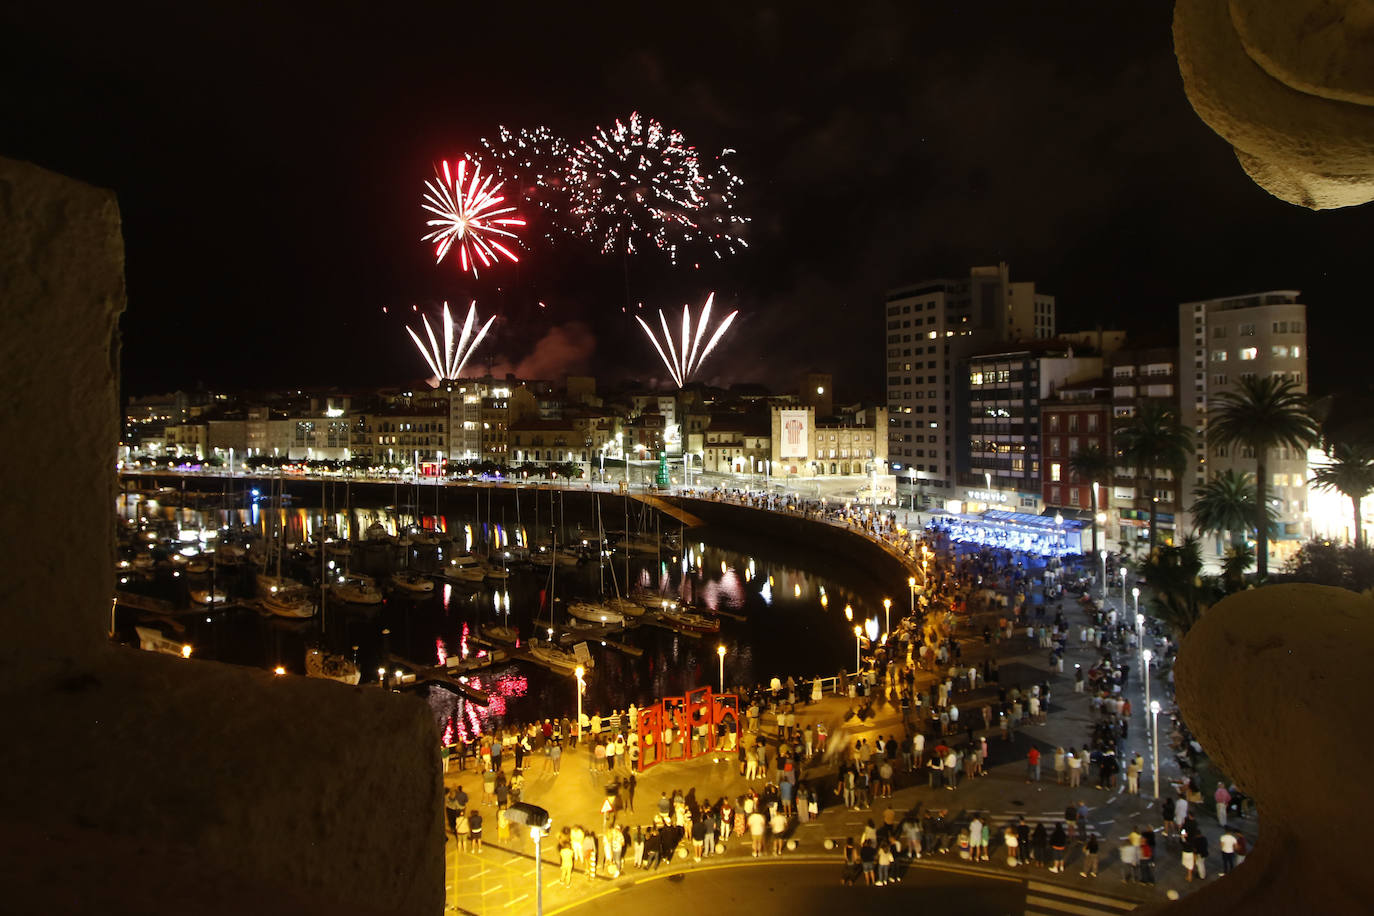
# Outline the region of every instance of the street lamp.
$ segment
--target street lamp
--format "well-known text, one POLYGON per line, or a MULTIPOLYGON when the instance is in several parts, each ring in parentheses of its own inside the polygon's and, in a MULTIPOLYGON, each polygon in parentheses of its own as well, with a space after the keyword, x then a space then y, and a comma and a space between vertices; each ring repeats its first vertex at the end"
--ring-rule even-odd
POLYGON ((1119 572, 1122 592, 1121 605, 1122 616, 1124 617, 1125 611, 1126 589, 1126 583, 1128 572, 1125 565, 1121 565, 1119 572))
POLYGON ((883 600, 883 604, 885 612, 885 622, 884 633, 890 633, 890 608, 892 603, 890 598, 885 597, 883 600))
POLYGON ((582 696, 585 686, 584 678, 585 674, 584 666, 578 665, 574 672, 577 683, 577 712, 576 735, 579 742, 581 738, 582 700, 582 696))
POLYGON ((1101 562, 1102 576, 1102 589, 1101 593, 1102 599, 1105 604, 1107 590, 1106 561, 1108 553, 1105 548, 1099 551, 1099 557, 1101 562))
POLYGON ((1149 704, 1152 721, 1153 767, 1153 780, 1154 796, 1157 801, 1159 797, 1158 743, 1157 732, 1157 717, 1160 710, 1160 705, 1158 701, 1154 701, 1149 704))
POLYGON ((535 845, 535 857, 536 915, 542 916, 542 865, 541 842, 543 837, 548 835, 551 827, 551 817, 546 809, 525 802, 515 802, 506 809, 506 819, 510 824, 530 827, 530 835, 535 845))
POLYGON ((860 641, 862 637, 862 626, 854 625, 854 633, 856 640, 856 654, 855 675, 857 676, 859 672, 861 663, 860 658, 860 641))
POLYGON ((844 610, 847 621, 852 622, 853 618, 853 612, 852 605, 847 604, 844 610))
POLYGON ((908 577, 908 584, 910 592, 910 613, 914 618, 915 612, 915 592, 916 580, 914 576, 908 577))
POLYGON ((720 683, 720 690, 723 695, 724 691, 724 679, 723 668, 726 649, 724 645, 720 644, 717 648, 717 653, 719 661, 720 683))

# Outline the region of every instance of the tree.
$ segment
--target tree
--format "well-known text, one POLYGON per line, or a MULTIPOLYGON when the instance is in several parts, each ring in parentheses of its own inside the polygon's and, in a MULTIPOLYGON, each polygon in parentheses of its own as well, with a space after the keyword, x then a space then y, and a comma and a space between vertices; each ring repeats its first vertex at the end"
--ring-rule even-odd
POLYGON ((1200 544, 1196 537, 1190 535, 1178 546, 1162 547, 1154 551, 1140 567, 1151 587, 1150 605, 1154 616, 1168 624, 1180 639, 1198 621, 1208 606, 1220 597, 1220 592, 1213 582, 1202 578, 1202 558, 1200 544))
POLYGON ((1069 458, 1068 467, 1072 477, 1088 481, 1094 485, 1091 489, 1092 541, 1092 556, 1096 557, 1099 551, 1099 544, 1097 483, 1109 480, 1113 465, 1111 457, 1101 449, 1094 445, 1081 450, 1069 458))
POLYGON ((1176 412, 1171 408, 1153 403, 1141 407, 1130 423, 1118 431, 1117 439, 1120 455, 1134 469, 1137 480, 1137 500, 1142 498, 1147 501, 1149 513, 1149 547, 1154 552, 1157 542, 1157 516, 1158 502, 1154 495, 1153 484, 1158 470, 1169 470, 1176 478, 1188 462, 1192 435, 1180 422, 1176 412))
POLYGON ((1360 592, 1374 588, 1374 552, 1367 547, 1358 547, 1315 539, 1304 544, 1288 562, 1285 570, 1295 581, 1315 583, 1345 588, 1360 592))
POLYGON ((1217 396, 1214 409, 1209 412, 1208 445, 1253 449, 1256 463, 1255 479, 1256 489, 1255 514, 1257 576, 1262 583, 1268 574, 1267 460, 1270 449, 1281 447, 1304 451, 1319 440, 1318 424, 1310 409, 1307 395, 1300 391, 1296 382, 1277 376, 1241 377, 1236 387, 1217 396))
POLYGON ((1248 544, 1242 543, 1228 549, 1222 564, 1222 580, 1228 594, 1241 590, 1244 586, 1244 580, 1247 570, 1254 565, 1255 557, 1253 549, 1248 544))
POLYGON ((1354 515, 1354 544, 1358 549, 1365 546, 1362 524, 1361 505, 1362 498, 1374 490, 1374 451, 1365 446, 1335 442, 1328 445, 1326 451, 1329 461, 1315 469, 1310 483, 1320 489, 1339 492, 1351 499, 1354 515))
MULTIPOLYGON (((1194 490, 1192 512, 1195 529, 1202 534, 1212 533, 1229 538, 1232 548, 1244 546, 1246 537, 1252 530, 1256 518, 1254 482, 1249 474, 1229 469, 1213 476, 1211 480, 1194 490)), ((1266 514, 1271 525, 1276 521, 1276 514, 1271 506, 1266 514)))

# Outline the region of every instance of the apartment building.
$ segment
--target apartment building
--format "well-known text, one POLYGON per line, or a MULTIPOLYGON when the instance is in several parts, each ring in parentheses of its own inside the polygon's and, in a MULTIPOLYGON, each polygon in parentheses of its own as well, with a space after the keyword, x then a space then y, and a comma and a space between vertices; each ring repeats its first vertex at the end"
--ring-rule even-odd
MULTIPOLYGON (((1059 511, 1066 517, 1077 517, 1087 521, 1093 502, 1093 481, 1076 477, 1070 469, 1070 461, 1080 452, 1094 447, 1108 455, 1112 454, 1111 431, 1112 402, 1110 377, 1104 375, 1063 386, 1041 402, 1042 490, 1045 506, 1059 511)), ((1106 517, 1110 513, 1110 487, 1098 485, 1097 510, 1106 517)))
MULTIPOLYGON (((1255 473, 1255 456, 1247 449, 1212 447, 1206 443, 1207 415, 1219 394, 1233 390, 1240 379, 1250 376, 1277 376, 1295 381, 1304 393, 1307 389, 1306 309, 1297 290, 1275 290, 1185 303, 1179 305, 1179 363, 1189 368, 1182 376, 1181 418, 1195 434, 1194 455, 1184 474, 1183 485, 1188 494, 1214 475, 1226 470, 1255 473)), ((1277 536, 1270 540, 1271 564, 1284 560, 1308 534, 1307 455, 1303 450, 1276 449, 1267 456, 1269 497, 1279 519, 1277 536)), ((1212 558, 1224 552, 1224 543, 1209 537, 1203 547, 1212 558)), ((1191 529, 1191 518, 1184 521, 1191 529)))
POLYGON ((884 359, 889 427, 887 448, 891 469, 909 488, 907 493, 917 505, 929 506, 957 496, 955 446, 961 435, 954 407, 958 362, 989 345, 1008 340, 1053 338, 1055 334, 1055 297, 1036 292, 1034 282, 1012 282, 1006 263, 972 269, 967 278, 932 280, 889 291, 884 301, 884 359))
MULTIPOLYGON (((1180 527, 1178 517, 1189 492, 1173 469, 1157 468, 1147 477, 1138 477, 1136 468, 1120 461, 1114 470, 1110 503, 1116 508, 1109 522, 1117 528, 1119 543, 1142 549, 1147 544, 1151 501, 1155 504, 1159 544, 1175 543, 1178 531, 1187 532, 1186 527, 1180 527)), ((1178 349, 1160 344, 1124 348, 1111 354, 1108 359, 1111 384, 1113 434, 1130 424, 1142 407, 1148 405, 1180 411, 1179 391, 1178 349)))

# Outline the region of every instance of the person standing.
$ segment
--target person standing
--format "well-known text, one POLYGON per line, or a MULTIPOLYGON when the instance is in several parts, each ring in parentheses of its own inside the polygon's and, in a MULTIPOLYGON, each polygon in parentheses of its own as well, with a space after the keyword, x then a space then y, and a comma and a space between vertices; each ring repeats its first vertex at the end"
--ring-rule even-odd
POLYGON ((1206 880, 1206 860, 1209 854, 1209 842, 1204 834, 1199 830, 1193 836, 1193 848, 1195 855, 1195 869, 1200 880, 1206 880))
POLYGON ((558 845, 558 854, 560 865, 560 882, 565 889, 571 887, 574 859, 572 847, 568 839, 560 838, 558 845))
POLYGON ((1099 843, 1095 834, 1089 832, 1084 848, 1084 869, 1080 873, 1080 877, 1097 877, 1099 850, 1099 843))
POLYGON ((1185 880, 1191 883, 1195 869, 1196 857, 1192 838, 1183 830, 1180 840, 1181 862, 1182 867, 1185 872, 1185 880))
POLYGON ((1064 862, 1069 841, 1064 822, 1060 821, 1057 825, 1050 838, 1050 845, 1052 852, 1052 858, 1051 873, 1064 873, 1064 862))
POLYGON ((1219 825, 1224 829, 1227 825, 1227 813, 1229 805, 1231 801, 1231 795, 1223 782, 1218 781, 1216 790, 1214 794, 1214 798, 1216 806, 1216 814, 1219 825))
POLYGON ((773 816, 770 824, 773 840, 773 856, 780 856, 783 852, 785 837, 789 822, 788 817, 779 808, 773 816))
POLYGON ((1226 875, 1230 874, 1235 865, 1237 842, 1236 836, 1227 830, 1219 837, 1218 844, 1222 859, 1221 874, 1226 875))
POLYGON ((758 858, 762 853, 764 846, 764 839, 767 827, 767 820, 762 812, 756 809, 747 817, 747 823, 752 842, 752 857, 758 858))
POLYGON ((469 821, 469 827, 470 839, 472 846, 474 852, 479 853, 482 851, 482 839, 483 819, 478 809, 475 808, 471 810, 469 821))
POLYGON ((1029 783, 1033 780, 1037 782, 1040 780, 1040 752, 1036 747, 1032 746, 1029 751, 1027 757, 1028 766, 1026 782, 1029 783))

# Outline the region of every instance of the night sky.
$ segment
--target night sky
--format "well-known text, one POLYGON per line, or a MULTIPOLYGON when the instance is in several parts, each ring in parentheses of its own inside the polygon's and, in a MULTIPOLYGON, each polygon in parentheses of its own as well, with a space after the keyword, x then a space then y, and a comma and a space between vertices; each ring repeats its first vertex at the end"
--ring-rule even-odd
POLYGON ((425 374, 399 313, 445 300, 502 316, 477 361, 554 379, 569 371, 655 379, 665 375, 625 309, 701 304, 709 291, 742 315, 701 376, 712 382, 760 381, 786 388, 808 367, 834 372, 841 401, 883 397, 881 297, 886 289, 999 261, 1057 298, 1061 330, 1113 325, 1154 335, 1175 327, 1177 302, 1273 288, 1300 288, 1310 309, 1311 382, 1319 393, 1351 383, 1340 374, 1373 329, 1365 271, 1374 207, 1312 213, 1274 199, 1246 179, 1227 144, 1202 124, 1187 103, 1171 48, 1171 4, 1060 3, 508 4, 335 2, 268 6, 214 1, 93 5, 7 4, 1 12, 0 151, 117 191, 124 220, 129 304, 122 326, 126 394, 188 388, 402 385, 425 374), (448 261, 437 267, 424 243, 420 193, 435 161, 473 151, 500 126, 551 128, 575 139, 637 110, 681 131, 705 154, 733 147, 750 250, 721 263, 705 252, 672 269, 659 255, 606 256, 572 237, 550 244, 531 232, 519 266, 503 265, 472 281, 448 261))

